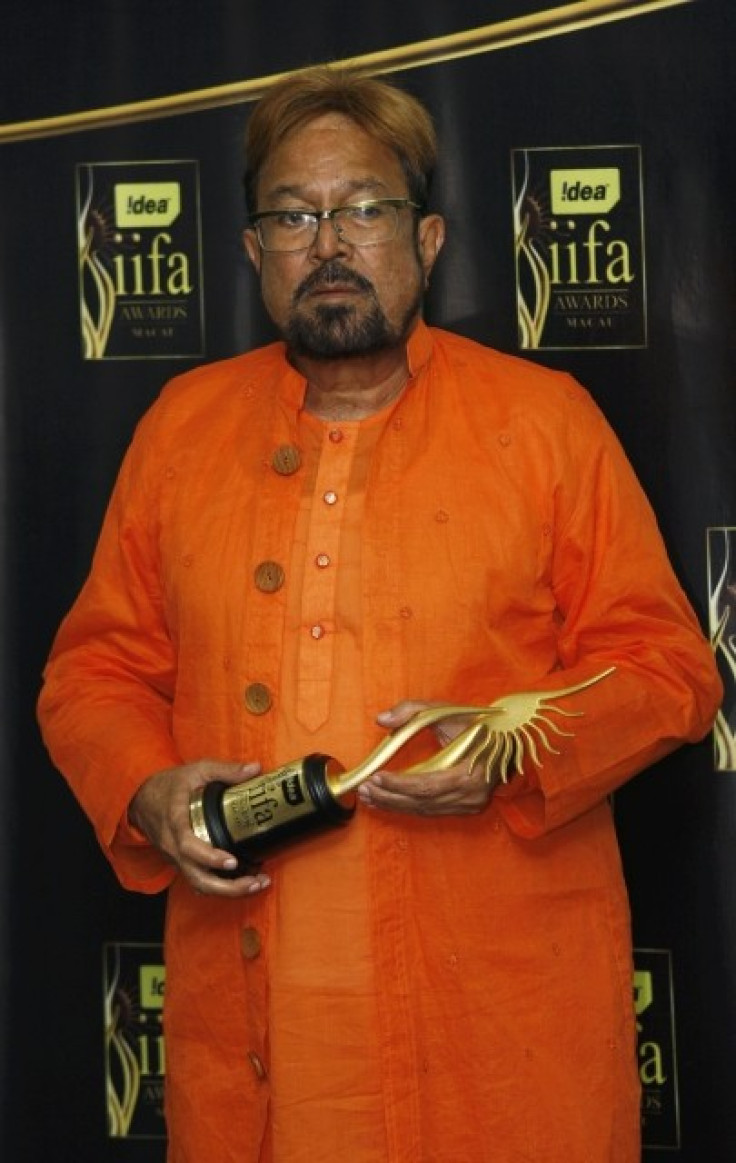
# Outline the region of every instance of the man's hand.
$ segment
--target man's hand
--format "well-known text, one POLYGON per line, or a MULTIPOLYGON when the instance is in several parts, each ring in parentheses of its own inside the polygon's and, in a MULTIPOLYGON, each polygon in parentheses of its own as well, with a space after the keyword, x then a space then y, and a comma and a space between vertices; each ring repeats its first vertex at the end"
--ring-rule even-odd
MULTIPOLYGON (((471 772, 469 760, 449 769, 411 775, 386 771, 376 773, 359 787, 358 796, 366 806, 427 816, 478 814, 484 810, 490 800, 499 778, 486 779, 485 764, 478 764, 471 772)), ((405 701, 378 716, 378 722, 393 732, 430 704, 410 701, 405 701)), ((440 746, 444 746, 468 725, 468 720, 458 716, 441 721, 434 729, 440 746)))
POLYGON ((260 891, 270 886, 270 878, 264 873, 230 879, 217 875, 223 872, 231 874, 238 864, 233 856, 198 839, 191 828, 189 806, 192 795, 207 783, 217 780, 230 784, 240 783, 259 774, 261 768, 256 763, 244 764, 202 760, 194 763, 158 772, 145 781, 131 801, 128 814, 130 822, 170 861, 175 864, 196 891, 226 897, 238 897, 260 891))

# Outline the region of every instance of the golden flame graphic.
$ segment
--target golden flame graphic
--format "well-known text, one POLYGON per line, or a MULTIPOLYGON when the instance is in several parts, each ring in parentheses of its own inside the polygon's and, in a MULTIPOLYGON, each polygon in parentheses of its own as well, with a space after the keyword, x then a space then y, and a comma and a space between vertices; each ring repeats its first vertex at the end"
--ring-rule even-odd
POLYGON ((723 705, 718 711, 714 727, 715 769, 721 771, 736 771, 736 728, 730 724, 725 708, 734 706, 736 699, 736 628, 734 624, 734 601, 736 597, 736 564, 732 560, 732 546, 736 536, 736 528, 709 529, 708 549, 709 575, 716 551, 722 559, 722 568, 715 581, 711 579, 709 601, 709 620, 713 650, 722 663, 721 672, 724 676, 726 689, 723 705), (722 546, 717 549, 716 534, 722 534, 722 546))
POLYGON ((133 1049, 125 1036, 125 1016, 122 1002, 123 994, 119 988, 120 976, 119 951, 115 950, 114 970, 105 993, 104 1004, 105 1042, 107 1068, 106 1091, 109 1133, 111 1137, 125 1137, 129 1132, 139 1095, 141 1075, 140 1065, 133 1049))
POLYGON ((543 255, 537 247, 539 232, 535 225, 534 202, 528 193, 529 167, 528 152, 524 151, 524 175, 519 194, 514 204, 515 255, 517 270, 517 312, 520 330, 520 345, 522 349, 539 348, 551 300, 551 280, 543 255), (522 286, 524 268, 530 276, 533 289, 532 303, 527 303, 522 286))
POLYGON ((104 237, 104 223, 96 219, 92 209, 93 183, 90 175, 87 195, 79 212, 78 223, 78 246, 80 309, 83 344, 83 355, 85 359, 100 359, 104 356, 114 317, 116 294, 112 278, 105 265, 99 244, 104 237))

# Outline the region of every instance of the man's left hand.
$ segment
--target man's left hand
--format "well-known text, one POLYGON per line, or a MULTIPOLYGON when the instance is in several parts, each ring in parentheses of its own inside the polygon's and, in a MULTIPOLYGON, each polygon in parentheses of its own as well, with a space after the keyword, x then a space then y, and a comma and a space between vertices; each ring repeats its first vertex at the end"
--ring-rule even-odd
MULTIPOLYGON (((358 795, 362 803, 370 807, 425 816, 479 814, 488 804, 499 779, 492 774, 490 781, 486 779, 485 763, 476 764, 472 771, 468 760, 450 769, 411 775, 386 771, 378 772, 359 787, 358 795)), ((406 701, 377 717, 380 724, 392 730, 398 729, 415 714, 429 705, 425 703, 406 701)), ((435 730, 440 746, 444 746, 468 725, 468 721, 456 717, 438 723, 435 730)))

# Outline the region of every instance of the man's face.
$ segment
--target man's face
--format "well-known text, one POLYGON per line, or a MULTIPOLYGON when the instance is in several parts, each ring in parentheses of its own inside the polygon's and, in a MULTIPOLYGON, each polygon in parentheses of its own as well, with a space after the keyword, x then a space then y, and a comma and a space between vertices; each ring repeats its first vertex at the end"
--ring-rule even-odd
MULTIPOLYGON (((427 278, 443 240, 443 222, 436 214, 417 221, 411 208, 399 209, 397 234, 391 241, 358 248, 340 239, 331 221, 321 221, 317 237, 308 249, 289 253, 262 252, 254 230, 245 230, 246 251, 260 275, 264 306, 294 353, 326 360, 368 354, 403 343, 416 321, 427 278)), ((257 192, 259 211, 285 209, 322 210, 370 199, 408 196, 406 179, 397 156, 342 114, 326 114, 290 134, 269 157, 259 176, 257 192)))

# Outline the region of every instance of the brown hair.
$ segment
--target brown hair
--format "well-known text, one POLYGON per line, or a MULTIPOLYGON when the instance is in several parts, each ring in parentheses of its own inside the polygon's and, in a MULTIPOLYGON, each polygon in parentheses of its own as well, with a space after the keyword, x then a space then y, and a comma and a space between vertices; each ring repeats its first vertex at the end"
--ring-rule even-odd
POLYGON ((256 105, 246 128, 246 167, 244 178, 247 211, 252 214, 257 210, 256 191, 258 176, 270 153, 288 134, 325 114, 337 112, 348 116, 363 130, 395 152, 406 175, 410 197, 425 209, 437 153, 436 135, 431 117, 419 100, 392 84, 342 68, 319 66, 293 73, 275 84, 256 105))

